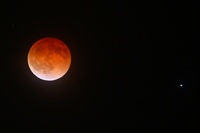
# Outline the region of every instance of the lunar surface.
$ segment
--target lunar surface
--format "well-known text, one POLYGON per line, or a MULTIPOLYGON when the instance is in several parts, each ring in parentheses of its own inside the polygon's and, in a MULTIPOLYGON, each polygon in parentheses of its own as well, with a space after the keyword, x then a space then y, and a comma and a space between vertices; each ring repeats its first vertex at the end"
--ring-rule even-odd
POLYGON ((71 54, 68 47, 67 46, 64 42, 56 38, 48 37, 44 38, 43 38, 34 43, 30 49, 28 55, 28 64, 30 69, 35 76, 43 80, 50 81, 56 80, 60 78, 66 74, 71 64, 71 54))

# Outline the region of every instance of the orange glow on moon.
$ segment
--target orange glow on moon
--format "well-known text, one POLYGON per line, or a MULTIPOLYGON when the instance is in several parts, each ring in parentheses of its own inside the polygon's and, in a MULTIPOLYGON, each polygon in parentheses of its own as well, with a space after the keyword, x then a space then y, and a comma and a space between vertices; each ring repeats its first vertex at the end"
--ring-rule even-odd
POLYGON ((69 49, 65 43, 60 40, 56 38, 50 37, 45 37, 47 38, 43 38, 35 42, 30 49, 28 55, 28 64, 30 69, 35 76, 43 80, 50 81, 56 80, 64 76, 67 72, 71 64, 71 54, 69 49))

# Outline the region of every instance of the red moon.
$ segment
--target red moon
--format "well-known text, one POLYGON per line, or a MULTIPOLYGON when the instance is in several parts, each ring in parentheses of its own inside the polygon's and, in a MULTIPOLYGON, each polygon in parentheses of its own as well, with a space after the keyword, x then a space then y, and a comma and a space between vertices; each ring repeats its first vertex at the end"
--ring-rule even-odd
POLYGON ((67 72, 68 71, 71 64, 71 54, 69 49, 66 44, 62 41, 56 38, 50 37, 45 37, 47 38, 43 38, 35 42, 30 49, 28 55, 28 64, 30 69, 35 76, 43 80, 50 81, 56 80, 64 76, 67 72))

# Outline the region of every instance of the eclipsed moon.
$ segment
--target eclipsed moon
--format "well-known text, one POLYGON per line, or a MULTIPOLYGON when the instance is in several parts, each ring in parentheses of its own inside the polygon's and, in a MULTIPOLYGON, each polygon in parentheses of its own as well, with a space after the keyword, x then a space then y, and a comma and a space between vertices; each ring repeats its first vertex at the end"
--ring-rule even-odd
POLYGON ((62 41, 56 38, 50 37, 45 37, 47 38, 43 38, 35 42, 30 49, 28 55, 28 64, 30 69, 35 76, 43 80, 50 81, 56 80, 64 76, 67 72, 68 71, 71 64, 71 54, 69 49, 66 44, 62 41))

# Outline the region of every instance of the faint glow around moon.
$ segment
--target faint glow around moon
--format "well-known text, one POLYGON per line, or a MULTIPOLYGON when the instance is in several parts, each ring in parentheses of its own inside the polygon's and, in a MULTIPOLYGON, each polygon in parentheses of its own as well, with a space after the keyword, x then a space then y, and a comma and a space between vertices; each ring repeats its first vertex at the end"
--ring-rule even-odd
POLYGON ((35 42, 30 49, 28 55, 28 64, 30 69, 35 76, 43 80, 50 81, 56 80, 64 76, 67 72, 71 64, 71 54, 69 49, 66 44, 62 41, 56 38, 50 37, 45 37, 47 38, 43 38, 35 42))

